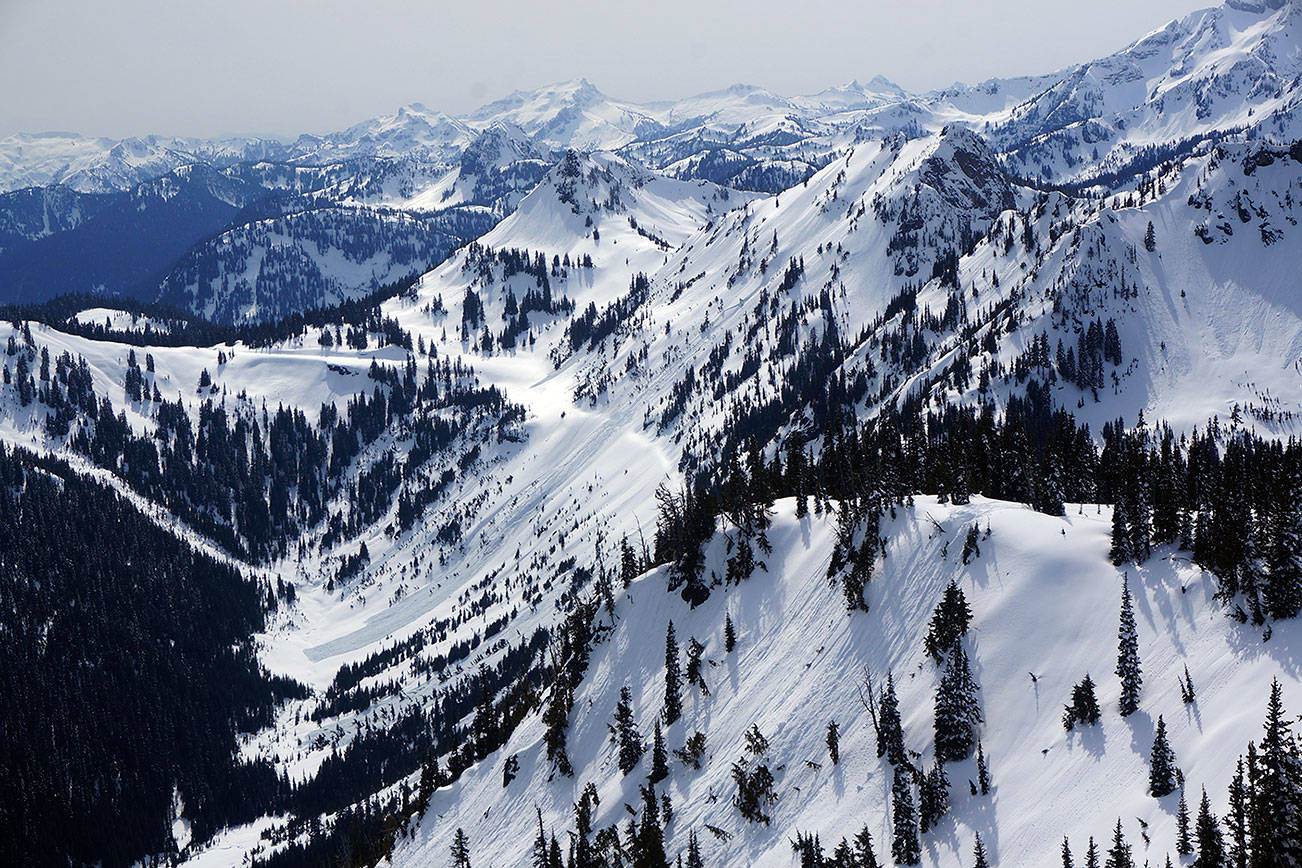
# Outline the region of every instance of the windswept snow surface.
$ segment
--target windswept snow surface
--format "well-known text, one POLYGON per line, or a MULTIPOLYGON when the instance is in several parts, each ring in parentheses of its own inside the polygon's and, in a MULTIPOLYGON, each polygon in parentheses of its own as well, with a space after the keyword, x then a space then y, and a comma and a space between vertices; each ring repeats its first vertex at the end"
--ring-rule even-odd
MULTIPOLYGON (((979 832, 994 865, 1055 865, 1063 834, 1082 856, 1088 835, 1103 843, 1119 817, 1139 860, 1157 864, 1175 850, 1176 793, 1158 800, 1147 795, 1149 754, 1158 715, 1163 717, 1192 800, 1205 783, 1218 814, 1236 758, 1259 733, 1271 678, 1282 679, 1286 708, 1302 708, 1297 659, 1298 624, 1277 625, 1268 643, 1256 629, 1234 623, 1212 599, 1212 581, 1177 552, 1164 551, 1127 573, 1134 597, 1145 686, 1140 711, 1124 720, 1118 715, 1117 629, 1123 574, 1108 561, 1110 510, 1093 505, 1069 506, 1066 518, 1053 518, 1014 504, 977 498, 962 508, 922 498, 881 527, 890 542, 867 591, 868 613, 846 613, 841 591, 825 578, 836 526, 831 514, 796 519, 792 500, 778 502, 766 567, 736 587, 718 588, 695 610, 667 591, 662 568, 640 577, 618 600, 612 635, 596 647, 572 712, 568 749, 577 769, 572 779, 553 774, 545 756, 540 719, 531 716, 503 749, 436 794, 412 841, 399 841, 395 865, 436 864, 447 855, 455 829, 466 829, 478 865, 526 865, 539 811, 558 834, 572 825, 572 806, 588 782, 596 785, 601 800, 595 827, 625 822, 649 770, 650 752, 628 777, 620 775, 608 728, 621 687, 630 687, 639 728, 647 741, 663 701, 663 651, 666 626, 673 621, 681 647, 692 636, 705 644, 707 695, 685 685, 683 718, 664 731, 669 750, 679 749, 694 730, 707 733, 708 751, 700 772, 670 758, 671 776, 657 789, 670 795, 674 808, 665 846, 672 859, 695 830, 708 865, 790 865, 794 830, 817 832, 826 847, 868 825, 880 860, 889 864, 891 766, 877 756, 871 722, 856 693, 867 671, 880 684, 893 672, 910 750, 930 767, 936 667, 921 646, 931 612, 951 578, 963 589, 975 615, 966 643, 981 691, 982 741, 994 784, 990 796, 969 795, 967 781, 977 779, 975 760, 949 765, 952 811, 923 841, 923 865, 966 866, 979 832), (744 754, 744 733, 754 723, 771 744, 767 761, 778 780, 772 826, 747 824, 732 804, 731 764, 744 754), (1087 672, 1096 680, 1104 721, 1068 734, 1060 721, 1072 688, 1087 672), (965 531, 974 524, 981 530, 980 554, 964 567, 959 556, 965 531), (1182 704, 1177 679, 1186 664, 1199 694, 1193 706, 1182 704), (830 720, 840 726, 840 765, 830 763, 824 739, 830 720), (725 612, 739 629, 735 652, 723 651, 725 612), (504 789, 500 765, 514 754, 521 774, 504 789), (707 823, 732 835, 724 842, 706 830, 707 823)), ((728 534, 722 533, 708 546, 706 572, 723 573, 728 534)))

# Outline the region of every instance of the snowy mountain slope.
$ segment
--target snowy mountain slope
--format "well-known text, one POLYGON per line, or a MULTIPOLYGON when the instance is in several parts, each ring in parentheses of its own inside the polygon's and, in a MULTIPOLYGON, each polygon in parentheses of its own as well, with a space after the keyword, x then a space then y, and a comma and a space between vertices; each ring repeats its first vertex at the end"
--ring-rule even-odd
POLYGON ((179 167, 200 162, 227 164, 241 161, 262 159, 277 149, 276 144, 267 140, 238 138, 206 140, 150 136, 121 139, 89 138, 72 133, 51 132, 35 134, 20 133, 0 139, 0 192, 35 186, 64 185, 83 193, 102 193, 128 190, 143 182, 170 172, 179 167))
MULTIPOLYGON (((1139 859, 1157 863, 1175 850, 1175 794, 1159 800, 1147 795, 1148 757, 1157 716, 1163 716, 1188 787, 1221 790, 1247 740, 1257 737, 1271 677, 1283 680, 1287 708, 1302 704, 1302 688, 1293 666, 1296 625, 1276 630, 1270 643, 1222 616, 1201 573, 1177 556, 1157 558, 1129 576, 1139 615, 1140 652, 1147 680, 1141 712, 1125 720, 1116 714, 1116 628, 1122 576, 1107 560, 1109 514, 1090 505, 1055 519, 1012 504, 977 499, 968 507, 942 506, 924 497, 883 530, 892 541, 869 589, 869 612, 850 615, 824 575, 835 532, 830 515, 794 518, 792 501, 779 501, 766 569, 693 609, 663 591, 663 571, 644 575, 618 600, 613 633, 597 645, 576 702, 569 740, 571 755, 582 758, 572 779, 552 774, 543 749, 541 721, 529 718, 500 752, 470 769, 456 785, 437 791, 412 841, 400 843, 394 864, 427 864, 445 857, 456 828, 465 829, 477 864, 526 864, 541 808, 544 826, 559 834, 573 826, 572 806, 589 783, 601 797, 593 828, 624 822, 649 769, 649 753, 629 777, 620 775, 607 727, 621 688, 631 686, 638 727, 646 739, 663 702, 665 626, 672 620, 682 645, 692 636, 705 644, 707 694, 685 685, 683 720, 665 729, 667 747, 677 750, 694 730, 706 733, 707 751, 699 772, 671 758, 671 776, 659 787, 674 803, 664 847, 672 859, 695 831, 707 864, 790 865, 794 830, 817 832, 826 847, 868 825, 880 860, 888 859, 890 768, 877 754, 872 725, 855 692, 867 669, 880 687, 888 670, 895 675, 908 746, 929 766, 936 667, 921 647, 927 620, 951 578, 959 583, 975 614, 968 640, 985 720, 980 730, 994 785, 990 796, 969 796, 965 782, 977 777, 974 760, 948 766, 954 806, 924 846, 923 865, 968 866, 974 835, 979 832, 995 865, 1055 864, 1063 834, 1080 853, 1089 835, 1104 843, 1119 816, 1139 859), (744 734, 754 723, 769 741, 768 763, 778 779, 772 826, 746 823, 732 805, 731 764, 745 753, 744 734), (1072 688, 1087 672, 1096 678, 1104 721, 1076 733, 1064 733, 1061 717, 1072 688), (980 554, 965 566, 958 559, 962 534, 974 524, 981 529, 980 554), (1182 705, 1176 677, 1186 664, 1200 693, 1194 706, 1182 705), (831 764, 823 738, 829 720, 839 726, 841 763, 831 764), (736 651, 724 652, 724 613, 739 625, 736 651), (501 763, 514 756, 520 774, 503 788, 501 763), (717 839, 706 826, 722 829, 729 839, 717 839)), ((727 542, 722 534, 707 547, 707 570, 722 574, 727 542)))
POLYGON ((994 140, 1022 174, 1071 179, 1123 165, 1143 149, 1219 132, 1251 128, 1275 142, 1297 136, 1298 77, 1302 70, 1301 10, 1296 3, 1279 0, 1235 0, 1225 5, 1195 12, 1149 35, 1116 54, 1068 71, 1058 83, 1013 109, 1006 120, 995 121, 990 128, 994 140))
MULTIPOLYGON (((378 395, 382 412, 364 417, 367 434, 333 427, 323 448, 341 455, 320 513, 250 569, 295 588, 258 639, 261 663, 308 686, 310 695, 281 704, 271 724, 241 736, 240 757, 266 761, 294 792, 182 854, 194 864, 240 864, 358 819, 349 809, 392 797, 385 810, 404 815, 432 757, 463 774, 399 840, 395 864, 442 862, 456 827, 469 832, 476 864, 518 864, 535 831, 534 803, 562 840, 584 783, 599 788, 601 825, 639 805, 635 779, 617 773, 605 730, 619 688, 628 680, 643 737, 658 706, 665 622, 706 642, 708 698, 690 689, 685 721, 669 729, 673 749, 699 724, 710 754, 700 773, 673 762, 671 852, 708 823, 733 837, 700 834, 709 864, 779 864, 797 831, 818 831, 826 846, 868 824, 884 859, 889 782, 853 688, 862 664, 897 674, 910 746, 929 761, 933 667, 921 652, 926 620, 949 577, 959 577, 977 615, 969 646, 980 682, 995 794, 968 798, 972 762, 951 765, 954 811, 926 841, 925 864, 967 864, 975 831, 1001 864, 1053 864, 1059 834, 1104 839, 1119 813, 1131 841, 1157 865, 1172 845, 1171 803, 1142 795, 1154 719, 1163 713, 1191 789, 1205 782, 1220 813, 1231 762, 1258 729, 1267 681, 1280 674, 1291 710, 1302 700, 1291 654, 1297 625, 1278 622, 1268 643, 1209 598, 1213 582, 1169 548, 1131 573, 1148 684, 1141 715, 1116 717, 1115 634, 1119 573, 1107 563, 1111 509, 1086 506, 1059 519, 982 498, 959 508, 922 496, 883 526, 891 543, 867 594, 871 611, 851 616, 826 576, 836 525, 828 514, 799 519, 780 501, 766 570, 688 610, 657 568, 619 596, 614 627, 597 646, 569 723, 575 779, 550 778, 539 745, 548 641, 602 577, 620 569, 620 540, 654 546, 658 490, 797 445, 816 455, 844 422, 853 427, 895 407, 1005 406, 1034 380, 1096 433, 1117 417, 1201 428, 1214 413, 1274 438, 1296 433, 1302 318, 1295 296, 1297 149, 1228 137, 1084 194, 1037 188, 973 125, 1043 87, 1034 77, 859 107, 854 87, 820 97, 812 120, 747 87, 711 110, 740 113, 753 96, 763 116, 737 135, 705 126, 670 132, 659 121, 617 153, 544 150, 546 130, 566 128, 617 142, 644 121, 575 85, 564 96, 518 95, 496 111, 532 125, 534 138, 494 120, 451 166, 388 155, 323 166, 263 162, 222 175, 308 196, 342 219, 314 234, 262 213, 215 237, 231 263, 193 268, 234 312, 330 299, 330 273, 361 281, 395 266, 405 243, 369 226, 427 219, 356 203, 468 202, 497 195, 507 218, 359 321, 326 312, 254 346, 130 347, 131 333, 93 341, 41 323, 1 329, 35 380, 41 349, 86 358, 92 385, 148 443, 96 468, 72 440, 101 421, 78 415, 68 436, 49 431, 44 396, 22 402, 12 384, 0 389, 0 439, 60 455, 121 486, 139 456, 168 456, 163 406, 125 396, 131 351, 150 366, 143 383, 202 418, 206 400, 245 425, 243 444, 260 443, 280 406, 302 413, 310 430, 378 395), (731 765, 752 722, 768 737, 780 794, 771 828, 744 824, 731 803, 731 765), (765 197, 690 177, 712 169, 702 149, 655 172, 648 164, 712 140, 721 161, 792 171, 788 185, 765 197), (1087 670, 1099 683, 1106 716, 1100 729, 1066 737, 1059 721, 1068 692, 1087 670), (464 385, 467 407, 436 397, 409 415, 402 380, 464 385), (284 278, 268 296, 226 294, 212 273, 256 289, 260 272, 284 278), (843 726, 842 765, 830 767, 822 741, 829 716, 843 726), (1170 677, 1188 661, 1200 701, 1186 711, 1170 677), (957 552, 971 523, 992 532, 970 565, 957 552), (735 657, 720 653, 725 611, 742 634, 735 657), (883 138, 868 132, 875 112, 910 130, 883 138), (491 712, 509 741, 500 748, 479 719, 491 712), (518 777, 503 787, 504 761, 515 754, 518 777), (934 106, 951 114, 972 117, 941 127, 934 106), (360 258, 358 236, 373 232, 377 242, 360 258), (498 388, 507 408, 469 386, 498 388)), ((723 572, 729 544, 719 535, 708 544, 706 575, 723 572)), ((154 505, 157 521, 184 537, 198 532, 154 505)))
POLYGON ((335 305, 362 296, 443 260, 452 249, 492 226, 492 216, 456 210, 428 216, 369 208, 320 208, 288 213, 281 217, 247 223, 226 231, 188 251, 163 278, 156 293, 159 302, 191 311, 215 323, 274 320, 296 312, 335 305))

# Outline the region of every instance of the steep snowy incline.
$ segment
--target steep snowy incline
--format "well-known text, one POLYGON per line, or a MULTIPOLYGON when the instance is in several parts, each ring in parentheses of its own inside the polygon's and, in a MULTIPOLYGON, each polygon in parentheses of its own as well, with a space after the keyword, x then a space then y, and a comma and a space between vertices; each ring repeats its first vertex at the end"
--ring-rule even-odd
MULTIPOLYGON (((1259 733, 1270 680, 1280 677, 1288 710, 1302 707, 1297 665, 1298 624, 1278 625, 1269 641, 1229 619, 1211 598, 1212 582, 1177 554, 1166 552, 1128 575, 1135 602, 1145 686, 1140 711, 1124 720, 1117 714, 1117 626, 1123 576, 1107 561, 1109 509, 1069 507, 1067 518, 1052 518, 1016 505, 980 499, 960 508, 923 498, 881 528, 890 541, 868 591, 869 613, 846 614, 841 593, 825 576, 835 532, 831 515, 795 519, 792 501, 780 501, 769 538, 775 548, 752 578, 716 592, 694 611, 664 589, 664 570, 651 571, 618 597, 613 632, 596 647, 571 715, 567 748, 577 771, 572 779, 552 773, 542 745, 543 723, 531 715, 502 750, 470 769, 459 782, 436 793, 412 841, 399 841, 395 865, 436 864, 446 857, 456 828, 467 831, 475 864, 526 865, 540 809, 544 825, 563 840, 584 787, 594 784, 600 799, 593 828, 626 822, 650 768, 650 731, 663 703, 665 631, 672 620, 681 648, 693 637, 704 644, 706 693, 684 684, 683 718, 663 731, 671 753, 694 731, 704 732, 707 748, 699 772, 670 757, 670 777, 657 788, 673 801, 665 848, 672 860, 695 832, 708 865, 789 865, 795 830, 817 832, 826 848, 868 826, 879 858, 889 862, 891 770, 877 755, 872 724, 858 697, 867 672, 880 691, 888 670, 896 678, 908 749, 930 768, 936 666, 922 649, 927 620, 950 579, 958 581, 975 615, 966 640, 985 718, 979 732, 993 778, 990 796, 970 795, 965 782, 978 778, 974 760, 948 765, 953 807, 936 829, 922 836, 924 866, 967 866, 977 832, 995 865, 1053 865, 1064 834, 1081 857, 1088 836, 1105 843, 1118 817, 1140 860, 1156 864, 1175 851, 1176 793, 1158 800, 1147 795, 1149 753, 1158 716, 1163 717, 1192 802, 1205 784, 1218 814, 1236 758, 1259 733), (756 724, 771 746, 764 760, 777 778, 772 826, 747 823, 733 805, 732 763, 745 755, 745 732, 756 724), (608 725, 623 687, 628 687, 647 753, 628 777, 620 775, 608 725), (1097 682, 1103 721, 1067 734, 1061 716, 1073 688, 1088 672, 1097 682), (965 566, 959 556, 966 530, 978 527, 980 553, 965 566), (839 726, 841 762, 832 765, 823 739, 830 721, 839 726), (1177 678, 1187 664, 1198 695, 1193 705, 1182 704, 1177 678), (724 650, 725 613, 737 627, 737 650, 724 650), (519 775, 504 787, 502 765, 509 756, 519 763, 519 775)), ((707 549, 707 570, 722 574, 729 534, 720 534, 707 549)))

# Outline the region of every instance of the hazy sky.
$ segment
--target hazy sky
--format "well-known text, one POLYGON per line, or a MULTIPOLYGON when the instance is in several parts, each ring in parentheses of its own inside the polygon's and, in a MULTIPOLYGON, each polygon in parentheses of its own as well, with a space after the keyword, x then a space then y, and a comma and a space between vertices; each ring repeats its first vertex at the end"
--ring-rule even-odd
POLYGON ((93 135, 262 133, 280 135, 337 129, 416 100, 454 114, 517 90, 584 75, 609 96, 634 100, 666 99, 746 81, 790 95, 881 74, 917 91, 995 76, 1045 72, 1116 50, 1168 20, 1214 0, 1091 0, 1063 3, 1052 0, 773 0, 670 0, 538 2, 491 0, 445 2, 260 0, 0 0, 0 136, 19 131, 71 130, 93 135))

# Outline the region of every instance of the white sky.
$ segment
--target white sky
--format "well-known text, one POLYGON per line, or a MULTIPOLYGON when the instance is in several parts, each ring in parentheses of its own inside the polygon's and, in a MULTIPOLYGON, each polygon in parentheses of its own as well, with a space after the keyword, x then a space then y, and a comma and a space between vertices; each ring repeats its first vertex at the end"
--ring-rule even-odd
POLYGON ((255 133, 281 135, 337 129, 414 101, 455 114, 511 92, 584 75, 611 97, 640 101, 675 98, 744 81, 792 95, 882 74, 911 90, 921 90, 997 76, 1039 73, 1112 52, 1180 14, 1211 4, 1211 0, 965 0, 851 0, 750 0, 581 0, 533 2, 518 0, 141 0, 0 0, 0 137, 19 131, 70 130, 94 135, 255 133))

